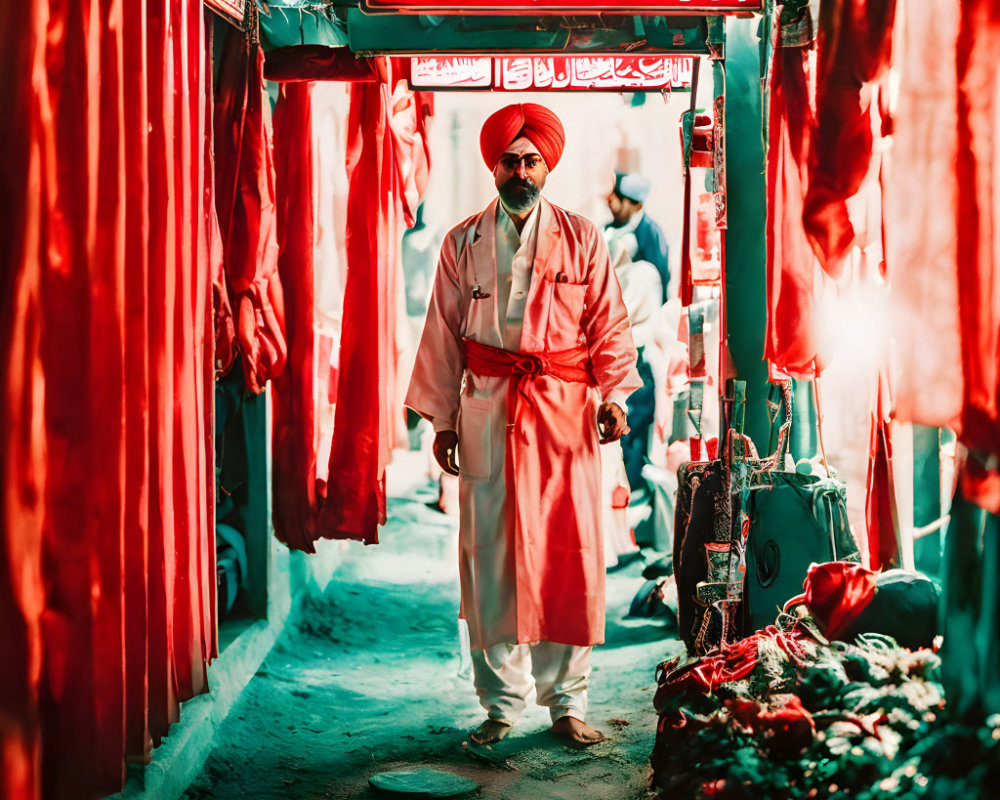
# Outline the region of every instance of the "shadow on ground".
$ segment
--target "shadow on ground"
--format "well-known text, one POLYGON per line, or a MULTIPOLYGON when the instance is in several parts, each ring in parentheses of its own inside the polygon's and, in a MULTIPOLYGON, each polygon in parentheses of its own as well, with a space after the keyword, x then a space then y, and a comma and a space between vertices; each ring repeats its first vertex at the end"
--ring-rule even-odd
POLYGON ((655 664, 682 649, 672 630, 659 622, 623 620, 630 599, 642 582, 639 563, 608 576, 608 645, 594 651, 589 720, 613 738, 584 752, 564 747, 549 734, 547 712, 535 706, 503 742, 487 754, 491 762, 471 757, 462 744, 482 717, 470 679, 459 678, 457 547, 457 533, 451 520, 415 500, 392 500, 379 547, 350 546, 343 564, 323 596, 308 598, 220 727, 211 757, 185 796, 186 800, 225 798, 385 798, 368 786, 367 779, 377 771, 425 766, 460 774, 481 784, 477 796, 491 800, 629 800, 648 797, 648 762, 656 721, 652 706, 655 664))

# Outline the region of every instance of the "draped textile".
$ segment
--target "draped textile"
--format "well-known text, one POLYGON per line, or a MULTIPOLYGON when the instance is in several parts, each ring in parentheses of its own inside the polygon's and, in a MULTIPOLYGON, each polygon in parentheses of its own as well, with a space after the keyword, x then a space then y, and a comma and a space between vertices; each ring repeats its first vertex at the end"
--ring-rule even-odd
POLYGON ((217 211, 222 234, 225 273, 232 305, 236 315, 236 334, 247 388, 256 393, 263 392, 267 381, 279 374, 286 360, 283 301, 277 265, 278 251, 270 112, 263 85, 264 51, 232 29, 226 37, 219 66, 214 127, 216 161, 217 211))
POLYGON ((963 382, 962 344, 957 311, 960 307, 956 244, 958 236, 956 162, 958 146, 955 116, 945 110, 957 108, 956 72, 941 66, 955 64, 958 20, 952 0, 928 0, 901 6, 896 23, 895 60, 899 76, 898 100, 893 111, 894 130, 885 173, 884 210, 891 324, 894 333, 895 361, 892 378, 897 417, 935 427, 954 425, 960 414, 963 382))
POLYGON ((869 170, 873 141, 871 110, 877 88, 874 83, 888 67, 892 53, 892 26, 896 5, 895 0, 823 0, 820 13, 816 99, 816 125, 809 162, 809 183, 803 211, 806 234, 824 270, 834 278, 841 274, 844 258, 854 242, 855 232, 849 217, 846 200, 856 194, 869 170))
POLYGON ((315 385, 314 282, 314 177, 311 84, 298 82, 281 85, 274 115, 279 256, 278 267, 285 300, 288 361, 284 370, 273 380, 273 425, 272 434, 274 525, 277 538, 297 549, 311 551, 318 508, 316 492, 317 436, 315 385))
POLYGON ((323 81, 343 81, 377 83, 380 79, 378 65, 385 64, 377 59, 358 57, 347 47, 331 47, 320 45, 293 45, 274 49, 268 52, 265 65, 264 77, 271 81, 294 82, 323 81))
POLYGON ((768 79, 769 101, 767 174, 767 286, 768 309, 764 356, 772 366, 791 376, 808 379, 817 372, 814 309, 814 256, 803 226, 803 202, 807 186, 807 168, 813 121, 813 108, 808 70, 808 50, 804 47, 774 46, 768 79))
POLYGON ((356 539, 368 544, 377 542, 377 525, 385 522, 385 493, 384 472, 389 456, 388 430, 393 381, 391 341, 395 303, 391 295, 391 239, 395 238, 396 228, 392 140, 388 130, 389 90, 385 83, 351 85, 348 125, 349 136, 347 156, 349 189, 347 220, 347 266, 337 401, 326 498, 321 510, 317 534, 324 537, 356 539))
POLYGON ((12 124, 0 129, 5 156, 0 177, 2 282, 0 401, 6 425, 0 435, 0 640, 0 796, 86 799, 116 792, 123 783, 125 754, 142 759, 177 717, 177 703, 207 689, 205 663, 216 652, 213 542, 210 513, 213 485, 210 466, 212 217, 207 120, 211 101, 204 9, 198 0, 165 0, 157 3, 92 0, 76 3, 41 0, 0 7, 0 59, 6 79, 1 93, 12 124))
POLYGON ((978 1, 962 5, 958 20, 947 3, 908 4, 901 10, 897 45, 900 79, 899 100, 895 113, 891 168, 886 181, 886 235, 897 358, 894 391, 898 418, 928 425, 953 427, 970 454, 960 468, 963 497, 985 509, 1000 514, 1000 409, 1000 281, 996 280, 998 203, 994 185, 998 155, 995 57, 1000 56, 1000 13, 989 3, 978 1), (941 64, 954 64, 954 70, 940 68, 941 64))
POLYGON ((0 639, 4 644, 4 656, 0 660, 0 797, 37 797, 41 779, 41 736, 38 704, 42 664, 41 619, 46 598, 41 566, 46 484, 45 470, 23 470, 23 465, 43 464, 46 455, 44 425, 45 380, 41 364, 41 321, 43 310, 41 247, 43 202, 39 190, 43 167, 39 141, 43 132, 40 106, 34 90, 36 81, 44 84, 46 55, 42 36, 47 20, 43 4, 0 3, 0 61, 7 73, 0 85, 0 100, 11 115, 20 112, 20 125, 0 125, 0 145, 5 156, 0 161, 0 274, 0 351, 0 451, 0 639))
POLYGON ((963 383, 962 410, 958 428, 959 438, 970 452, 961 476, 963 496, 994 514, 1000 514, 1000 331, 1000 278, 996 275, 1000 258, 1000 200, 997 196, 997 171, 1000 160, 998 81, 996 67, 1000 53, 1000 10, 994 2, 973 0, 962 4, 957 50, 957 137, 961 145, 957 151, 957 262, 963 383))
POLYGON ((889 402, 888 393, 884 380, 880 379, 874 408, 871 417, 868 472, 866 482, 866 503, 865 508, 868 537, 868 566, 875 571, 892 567, 901 567, 901 559, 898 520, 892 461, 892 444, 888 414, 889 402))
POLYGON ((347 268, 336 389, 329 392, 337 401, 327 483, 313 537, 353 539, 377 544, 377 526, 385 522, 385 468, 389 460, 394 433, 403 421, 397 383, 399 356, 394 336, 401 289, 400 239, 404 224, 411 224, 426 178, 429 165, 425 125, 432 107, 421 94, 389 89, 400 75, 398 61, 380 59, 376 67, 385 80, 378 83, 353 83, 350 88, 347 158, 348 191, 346 248, 347 268))

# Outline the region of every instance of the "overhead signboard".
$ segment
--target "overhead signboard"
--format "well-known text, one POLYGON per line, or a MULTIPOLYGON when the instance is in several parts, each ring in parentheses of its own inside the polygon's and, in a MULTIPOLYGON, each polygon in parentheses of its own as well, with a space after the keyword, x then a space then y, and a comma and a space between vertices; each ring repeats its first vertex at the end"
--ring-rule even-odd
POLYGON ((609 2, 605 0, 513 0, 509 3, 498 0, 364 0, 365 7, 373 11, 389 11, 406 13, 463 14, 487 13, 492 14, 584 14, 611 13, 635 15, 640 14, 701 13, 712 14, 759 10, 762 6, 761 0, 633 0, 629 2, 609 2))
POLYGON ((410 84, 413 89, 428 90, 453 89, 507 91, 611 91, 680 90, 690 89, 695 61, 693 56, 653 55, 649 56, 516 56, 506 57, 420 56, 411 58, 410 84))

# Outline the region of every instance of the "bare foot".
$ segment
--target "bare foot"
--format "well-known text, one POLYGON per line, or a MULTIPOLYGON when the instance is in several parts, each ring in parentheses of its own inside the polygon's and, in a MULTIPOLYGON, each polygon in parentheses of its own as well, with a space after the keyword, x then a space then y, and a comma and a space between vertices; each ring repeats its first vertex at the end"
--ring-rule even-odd
POLYGON ((470 740, 475 743, 481 745, 488 745, 497 743, 505 737, 512 727, 512 723, 490 719, 486 719, 478 729, 469 736, 470 740))
POLYGON ((584 722, 571 716, 562 716, 552 726, 552 730, 556 735, 565 740, 567 744, 578 747, 586 747, 600 742, 606 739, 605 735, 596 729, 584 722))

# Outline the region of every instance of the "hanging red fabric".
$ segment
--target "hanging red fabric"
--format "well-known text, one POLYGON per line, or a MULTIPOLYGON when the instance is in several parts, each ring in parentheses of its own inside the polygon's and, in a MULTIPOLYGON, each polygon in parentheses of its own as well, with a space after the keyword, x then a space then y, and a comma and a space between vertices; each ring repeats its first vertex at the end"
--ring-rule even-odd
POLYGON ((764 356, 773 367, 790 376, 806 379, 813 378, 817 372, 814 309, 814 256, 803 226, 803 201, 806 191, 810 140, 813 126, 813 106, 808 69, 808 49, 800 46, 781 46, 775 41, 768 78, 769 103, 767 172, 767 287, 768 309, 764 356))
POLYGON ((267 381, 280 372, 286 359, 283 301, 277 270, 278 253, 273 162, 270 125, 270 106, 265 97, 263 82, 264 54, 258 45, 250 43, 240 32, 230 30, 224 43, 219 68, 214 126, 216 161, 217 211, 223 238, 224 265, 232 306, 236 314, 236 334, 241 354, 246 387, 256 393, 263 392, 267 381))
POLYGON ((375 65, 384 80, 377 84, 355 83, 350 86, 349 137, 347 151, 348 199, 346 247, 347 267, 334 428, 327 483, 315 533, 316 537, 353 539, 377 544, 377 526, 385 521, 385 472, 395 431, 403 420, 397 383, 398 355, 395 341, 397 297, 400 290, 400 238, 405 221, 411 220, 425 184, 429 165, 425 123, 432 107, 427 98, 398 86, 395 93, 389 88, 397 83, 399 63, 394 60, 379 59, 375 65))
POLYGON ((46 481, 44 420, 45 378, 40 363, 44 273, 40 256, 43 238, 40 145, 44 131, 41 105, 32 87, 45 84, 45 11, 43 3, 0 3, 0 59, 6 79, 0 84, 0 101, 16 124, 0 125, 0 236, 6 244, 0 248, 0 363, 0 453, 0 639, 4 644, 4 656, 0 660, 0 797, 33 798, 38 795, 41 779, 41 731, 38 704, 40 694, 42 653, 41 622, 46 594, 41 570, 46 481))
MULTIPOLYGON (((685 164, 684 169, 683 209, 680 277, 679 294, 682 306, 687 307, 693 302, 694 287, 691 257, 691 184, 692 178, 690 164, 685 164)), ((694 59, 690 105, 686 114, 690 117, 692 128, 692 141, 685 146, 682 132, 682 147, 686 150, 684 154, 690 158, 690 150, 685 148, 693 146, 693 128, 696 112, 696 101, 700 63, 701 59, 694 59)))
POLYGON ((304 82, 321 80, 378 83, 380 77, 376 59, 359 57, 347 47, 330 47, 322 45, 295 45, 273 49, 267 53, 264 76, 268 81, 293 82, 304 82))
POLYGON ((349 186, 346 247, 348 263, 340 354, 339 384, 326 499, 320 515, 318 535, 328 538, 356 539, 368 544, 377 542, 377 526, 385 521, 384 466, 388 459, 388 401, 393 376, 389 316, 393 307, 389 297, 390 265, 389 239, 394 235, 393 145, 388 129, 389 93, 385 83, 351 85, 348 124, 350 134, 347 156, 349 186))
POLYGON ((8 77, 1 95, 15 125, 5 127, 0 239, 10 244, 5 250, 0 340, 5 342, 0 400, 8 425, 0 435, 0 636, 5 651, 0 663, 0 795, 21 798, 97 798, 122 788, 126 752, 141 759, 177 715, 177 703, 205 689, 205 664, 215 651, 214 551, 210 515, 211 293, 206 187, 208 68, 203 6, 195 0, 174 0, 150 5, 109 0, 62 4, 40 1, 0 8, 0 60, 8 77))
POLYGON ((995 98, 998 86, 996 64, 1000 54, 1000 9, 986 0, 972 0, 962 4, 957 47, 957 104, 958 146, 956 164, 958 187, 956 214, 958 221, 957 260, 962 362, 964 382, 962 410, 958 434, 970 453, 961 474, 963 496, 994 514, 1000 513, 1000 319, 1000 283, 997 279, 995 257, 997 188, 994 184, 999 156, 997 126, 1000 107, 995 98))
POLYGON ((892 445, 888 415, 890 403, 884 380, 880 377, 874 411, 871 416, 868 472, 866 482, 866 503, 865 508, 868 533, 868 566, 874 571, 901 566, 898 518, 893 480, 892 457, 892 445))
POLYGON ((281 84, 274 117, 279 254, 278 265, 287 316, 288 361, 283 371, 273 380, 273 421, 272 434, 274 525, 277 538, 295 549, 312 551, 318 510, 316 490, 317 432, 315 399, 314 266, 314 180, 311 84, 297 82, 281 84))
POLYGON ((870 167, 873 141, 871 111, 875 88, 873 83, 890 63, 895 0, 828 0, 821 5, 819 33, 817 38, 818 58, 816 99, 816 127, 811 149, 808 188, 803 211, 805 231, 823 269, 834 278, 841 276, 844 259, 854 242, 855 235, 845 202, 856 194, 870 167))

